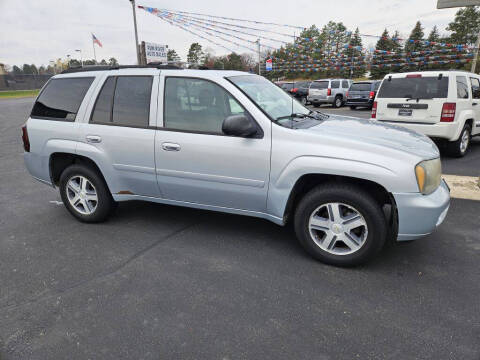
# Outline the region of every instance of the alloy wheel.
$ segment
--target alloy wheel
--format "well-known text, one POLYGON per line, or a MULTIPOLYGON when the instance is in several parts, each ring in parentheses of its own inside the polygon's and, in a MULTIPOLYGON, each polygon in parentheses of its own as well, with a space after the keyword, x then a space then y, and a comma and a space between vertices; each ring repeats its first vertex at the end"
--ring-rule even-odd
POLYGON ((462 154, 466 152, 468 148, 470 140, 470 135, 468 130, 466 129, 465 129, 462 134, 462 137, 460 145, 460 150, 462 154))
POLYGON ((67 181, 66 190, 67 195, 69 202, 74 209, 78 212, 83 215, 90 215, 94 213, 97 207, 98 203, 98 199, 97 192, 93 184, 85 176, 77 175, 72 177, 67 181))
POLYGON ((308 225, 310 234, 316 245, 325 251, 333 255, 349 255, 358 251, 365 243, 368 236, 368 227, 365 219, 361 213, 356 209, 343 203, 328 203, 320 206, 314 210, 310 217, 308 225))

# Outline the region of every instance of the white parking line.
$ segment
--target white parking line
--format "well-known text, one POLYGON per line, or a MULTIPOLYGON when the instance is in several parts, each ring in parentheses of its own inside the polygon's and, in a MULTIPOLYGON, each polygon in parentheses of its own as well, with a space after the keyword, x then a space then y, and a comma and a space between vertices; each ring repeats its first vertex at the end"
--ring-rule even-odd
POLYGON ((480 201, 480 178, 476 177, 449 175, 444 174, 443 177, 451 189, 451 197, 456 198, 462 199, 475 200, 480 201))

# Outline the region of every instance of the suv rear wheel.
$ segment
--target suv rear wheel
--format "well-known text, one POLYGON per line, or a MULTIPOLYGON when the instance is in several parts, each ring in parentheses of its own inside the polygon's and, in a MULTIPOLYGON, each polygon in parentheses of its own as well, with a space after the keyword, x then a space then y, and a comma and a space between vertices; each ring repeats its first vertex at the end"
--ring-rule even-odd
POLYGON ((447 146, 448 153, 452 156, 457 157, 464 157, 467 152, 470 144, 471 136, 471 128, 469 124, 465 124, 463 129, 458 140, 448 143, 447 146))
POLYGON ((64 170, 60 178, 60 195, 65 206, 70 213, 80 221, 90 223, 103 221, 108 217, 115 207, 115 203, 104 180, 97 172, 86 166, 74 164, 64 170))
POLYGON ((343 106, 343 98, 340 96, 336 96, 334 101, 333 106, 335 108, 339 108, 343 106))
POLYGON ((337 185, 331 184, 319 186, 307 193, 301 201, 295 212, 295 230, 298 240, 307 252, 315 258, 325 263, 338 266, 355 266, 366 262, 376 255, 383 246, 387 235, 387 224, 384 213, 378 203, 365 191, 353 185, 337 185))

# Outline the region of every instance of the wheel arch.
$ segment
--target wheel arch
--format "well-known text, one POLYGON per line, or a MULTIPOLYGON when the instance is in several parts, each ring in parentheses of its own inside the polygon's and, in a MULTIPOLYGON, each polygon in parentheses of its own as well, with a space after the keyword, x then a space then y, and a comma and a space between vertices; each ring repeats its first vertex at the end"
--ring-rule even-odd
POLYGON ((61 175, 66 168, 71 165, 76 164, 81 164, 89 167, 96 171, 102 178, 104 182, 109 186, 100 168, 95 161, 85 156, 79 155, 74 153, 62 152, 55 152, 50 155, 49 162, 49 166, 50 178, 53 185, 58 187, 61 175))

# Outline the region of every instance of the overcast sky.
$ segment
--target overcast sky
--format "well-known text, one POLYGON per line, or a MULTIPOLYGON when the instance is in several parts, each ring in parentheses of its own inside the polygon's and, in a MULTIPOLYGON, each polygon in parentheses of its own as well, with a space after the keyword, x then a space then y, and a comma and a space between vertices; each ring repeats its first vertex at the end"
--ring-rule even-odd
MULTIPOLYGON (((103 48, 96 47, 97 59, 116 57, 121 64, 133 64, 136 58, 134 44, 132 10, 129 0, 0 0, 0 62, 11 65, 27 63, 39 65, 46 64, 52 59, 65 58, 68 53, 75 57, 74 49, 82 49, 84 58, 93 58, 91 32, 103 43, 103 48)), ((453 19, 456 9, 436 10, 436 0, 294 0, 222 0, 136 0, 138 5, 209 14, 213 15, 303 26, 316 25, 320 28, 330 20, 343 22, 350 30, 358 26, 362 33, 380 35, 385 27, 391 31, 400 30, 403 36, 408 36, 416 21, 421 20, 428 33, 434 25, 438 26, 442 33, 446 33, 445 28, 453 19)), ((189 45, 193 42, 200 42, 203 47, 209 47, 215 50, 216 55, 225 54, 227 51, 169 24, 143 10, 137 9, 139 41, 146 41, 169 45, 185 60, 189 45)), ((243 53, 245 50, 218 40, 239 53, 243 53)), ((374 44, 376 40, 364 38, 364 47, 374 44)), ((255 26, 251 24, 243 24, 247 26, 255 26)), ((293 29, 286 30, 293 33, 293 29)))

